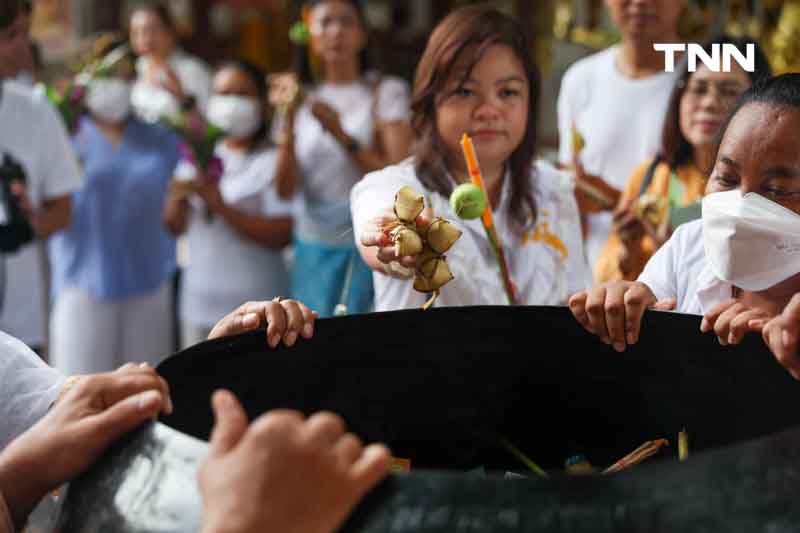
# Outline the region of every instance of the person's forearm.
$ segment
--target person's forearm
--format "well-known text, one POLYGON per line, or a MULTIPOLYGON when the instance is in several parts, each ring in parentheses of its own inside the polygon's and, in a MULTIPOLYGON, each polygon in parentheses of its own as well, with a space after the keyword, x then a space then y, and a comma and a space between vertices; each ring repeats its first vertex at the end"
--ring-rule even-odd
POLYGON ((20 530, 27 520, 28 516, 50 488, 43 486, 35 480, 35 472, 43 467, 45 463, 39 464, 25 456, 25 450, 21 450, 12 442, 0 455, 0 492, 5 501, 11 519, 16 530, 20 530))
POLYGON ((284 133, 285 138, 278 147, 275 175, 276 184, 279 197, 285 200, 291 198, 294 194, 300 182, 299 166, 296 157, 295 146, 293 130, 284 133))
POLYGON ((289 217, 271 218, 247 214, 227 205, 219 209, 219 214, 233 227, 236 232, 246 238, 264 246, 275 249, 282 249, 290 242, 292 230, 292 219, 289 217))
POLYGON ((187 198, 179 198, 172 192, 168 198, 164 208, 163 219, 164 224, 172 235, 177 237, 183 234, 187 229, 190 207, 187 198))
POLYGON ((46 239, 53 234, 69 225, 71 217, 71 196, 65 196, 60 198, 45 201, 41 208, 31 216, 31 224, 37 237, 41 239, 46 239))

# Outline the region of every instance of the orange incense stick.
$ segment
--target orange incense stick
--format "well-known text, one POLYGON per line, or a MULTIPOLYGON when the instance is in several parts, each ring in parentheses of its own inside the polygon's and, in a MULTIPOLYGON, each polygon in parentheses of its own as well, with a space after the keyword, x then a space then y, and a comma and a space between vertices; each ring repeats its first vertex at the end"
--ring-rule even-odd
POLYGON ((475 152, 474 146, 470 137, 467 133, 463 133, 461 141, 460 141, 467 165, 468 170, 472 183, 478 187, 484 194, 487 200, 487 206, 482 215, 482 221, 487 228, 493 227, 492 211, 488 203, 488 197, 482 175, 475 152))
POLYGON ((502 279, 510 304, 514 305, 516 302, 516 296, 513 284, 503 250, 499 235, 494 225, 491 206, 486 188, 484 183, 472 140, 468 134, 464 133, 460 142, 461 144, 471 181, 476 186, 482 191, 486 199, 486 206, 482 214, 482 222, 488 238, 498 261, 500 267, 502 279))

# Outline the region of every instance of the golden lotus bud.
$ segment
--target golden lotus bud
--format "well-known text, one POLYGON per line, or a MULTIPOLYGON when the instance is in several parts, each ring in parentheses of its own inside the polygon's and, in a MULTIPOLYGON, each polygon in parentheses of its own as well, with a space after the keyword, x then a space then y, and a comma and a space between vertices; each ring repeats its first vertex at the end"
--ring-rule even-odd
POLYGON ((419 235, 412 229, 402 226, 400 226, 391 233, 395 249, 395 255, 399 257, 420 254, 423 250, 423 242, 419 235))
POLYGON ((428 293, 433 292, 434 289, 432 288, 431 283, 427 279, 420 275, 416 275, 414 279, 413 287, 416 291, 424 293, 428 293))
POLYGON ((427 282, 432 291, 438 289, 453 279, 455 279, 449 268, 445 260, 441 257, 437 257, 429 260, 422 265, 419 270, 421 275, 427 282))
POLYGON ((654 194, 644 194, 636 200, 633 206, 633 210, 636 216, 641 220, 647 220, 657 226, 662 222, 663 218, 666 214, 668 207, 668 199, 654 194))
POLYGON ((460 237, 462 233, 459 229, 447 220, 440 218, 436 218, 430 225, 426 237, 428 244, 432 250, 440 254, 446 253, 460 237))
POLYGON ((425 244, 421 253, 417 256, 417 260, 416 264, 418 271, 421 266, 429 261, 429 260, 437 258, 441 255, 434 251, 426 244, 425 244))
POLYGON ((424 208, 424 198, 420 195, 412 188, 408 186, 403 186, 397 193, 395 198, 394 209, 395 214, 400 221, 408 223, 413 223, 420 214, 424 208))

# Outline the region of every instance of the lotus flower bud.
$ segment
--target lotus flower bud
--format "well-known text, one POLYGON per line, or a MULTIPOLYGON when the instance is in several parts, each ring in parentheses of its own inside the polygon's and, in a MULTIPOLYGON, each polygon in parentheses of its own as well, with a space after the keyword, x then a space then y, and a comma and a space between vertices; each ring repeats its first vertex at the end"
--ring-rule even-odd
POLYGON ((420 195, 412 188, 408 186, 404 186, 398 192, 395 197, 394 210, 395 214, 400 221, 406 223, 413 223, 423 210, 424 206, 424 198, 420 195))
POLYGON ((455 279, 444 259, 439 257, 440 258, 433 258, 422 265, 419 270, 421 277, 425 278, 432 290, 438 289, 453 279, 455 279))
POLYGON ((420 254, 423 250, 423 242, 419 235, 412 229, 402 226, 400 226, 391 233, 395 249, 395 255, 399 257, 420 254))
POLYGON ((450 222, 441 218, 436 218, 430 225, 426 236, 429 247, 435 252, 439 254, 443 254, 449 250, 452 246, 460 237, 462 232, 450 222))

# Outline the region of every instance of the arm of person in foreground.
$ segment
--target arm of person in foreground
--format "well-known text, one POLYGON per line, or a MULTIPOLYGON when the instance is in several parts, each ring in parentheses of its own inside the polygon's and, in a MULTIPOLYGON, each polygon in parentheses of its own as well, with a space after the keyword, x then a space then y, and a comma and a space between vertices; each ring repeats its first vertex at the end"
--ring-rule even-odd
POLYGON ((15 440, 0 453, 0 492, 4 499, 12 521, 17 530, 21 529, 31 511, 46 494, 85 471, 118 439, 147 420, 155 418, 160 411, 171 412, 172 408, 168 386, 148 364, 138 366, 130 363, 114 372, 84 376, 66 392, 45 417, 15 440))

